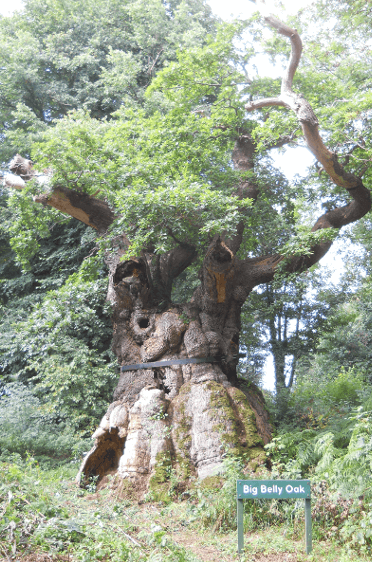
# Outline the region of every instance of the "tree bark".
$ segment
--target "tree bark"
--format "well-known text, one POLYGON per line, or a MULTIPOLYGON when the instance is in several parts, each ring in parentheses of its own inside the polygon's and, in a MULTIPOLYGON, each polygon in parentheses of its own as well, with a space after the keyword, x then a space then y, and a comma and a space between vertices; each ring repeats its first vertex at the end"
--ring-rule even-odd
POLYGON ((179 273, 194 259, 194 248, 181 247, 161 257, 163 267, 154 267, 154 256, 148 254, 138 259, 120 263, 119 256, 111 260, 109 296, 113 306, 114 335, 113 349, 125 370, 121 373, 111 406, 94 435, 95 445, 85 459, 79 474, 84 479, 97 475, 101 478, 111 470, 140 490, 150 490, 157 499, 166 490, 170 471, 174 469, 181 484, 194 474, 202 478, 212 475, 221 468, 225 453, 244 455, 252 468, 267 462, 263 446, 271 439, 271 425, 261 392, 255 387, 239 389, 236 373, 239 347, 240 311, 247 294, 240 284, 240 262, 220 238, 216 237, 208 249, 201 272, 201 284, 189 303, 172 304, 167 288, 174 273, 179 273), (180 359, 184 364, 131 369, 127 366, 180 359), (193 363, 189 360, 200 360, 205 362, 193 363))

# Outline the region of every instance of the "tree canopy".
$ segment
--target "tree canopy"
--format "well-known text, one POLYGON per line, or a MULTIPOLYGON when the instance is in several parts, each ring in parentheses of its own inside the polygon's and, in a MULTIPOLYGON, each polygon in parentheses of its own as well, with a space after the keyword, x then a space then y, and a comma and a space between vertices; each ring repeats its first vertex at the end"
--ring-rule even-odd
POLYGON ((2 17, 0 22, 1 34, 1 54, 0 61, 2 76, 0 91, 0 118, 2 129, 1 160, 6 161, 18 151, 26 156, 30 154, 32 144, 46 127, 75 109, 83 109, 97 119, 108 117, 124 103, 141 104, 145 90, 158 70, 168 61, 175 59, 177 49, 202 42, 207 32, 213 30, 214 22, 209 7, 198 0, 168 2, 166 5, 159 1, 144 2, 140 0, 127 2, 94 0, 80 4, 72 0, 27 0, 24 10, 10 17, 2 17))

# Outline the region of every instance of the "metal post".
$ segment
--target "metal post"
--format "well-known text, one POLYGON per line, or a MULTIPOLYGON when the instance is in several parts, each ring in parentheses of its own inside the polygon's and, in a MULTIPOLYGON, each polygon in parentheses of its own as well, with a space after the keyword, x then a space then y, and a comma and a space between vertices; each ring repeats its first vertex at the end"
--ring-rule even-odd
POLYGON ((310 554, 312 551, 312 530, 311 507, 311 499, 309 498, 305 498, 305 532, 306 550, 306 554, 310 554))
POLYGON ((238 542, 238 552, 239 554, 243 551, 244 547, 244 534, 243 515, 244 509, 243 500, 241 499, 237 499, 237 520, 238 542))

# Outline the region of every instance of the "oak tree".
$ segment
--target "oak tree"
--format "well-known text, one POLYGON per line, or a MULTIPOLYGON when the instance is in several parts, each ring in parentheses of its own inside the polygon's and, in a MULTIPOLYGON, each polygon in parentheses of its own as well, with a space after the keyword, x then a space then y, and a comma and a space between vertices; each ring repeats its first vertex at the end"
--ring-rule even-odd
MULTIPOLYGON (((244 455, 252 468, 266 461, 262 445, 270 440, 271 428, 262 395, 254 385, 240 386, 237 376, 241 308, 255 286, 270 283, 276 275, 293 276, 313 266, 326 254, 338 229, 363 217, 370 210, 370 194, 359 175, 353 174, 323 142, 311 103, 292 85, 302 52, 302 42, 297 31, 270 15, 264 21, 291 44, 291 53, 281 84, 253 77, 247 69, 247 60, 255 54, 252 46, 244 55, 233 44, 243 25, 224 26, 205 46, 187 49, 155 79, 146 94, 146 106, 142 108, 127 103, 108 121, 99 121, 79 111, 62 119, 33 151, 39 174, 45 168, 46 187, 39 186, 31 161, 16 155, 6 185, 24 192, 30 200, 72 216, 96 230, 109 271, 108 298, 112 305, 113 347, 121 370, 113 401, 94 435, 95 443, 81 466, 81 474, 104 476, 111 471, 145 489, 149 485, 155 491, 165 483, 173 467, 181 481, 195 473, 204 478, 220 466, 226 452, 244 455), (322 213, 308 230, 293 228, 297 193, 284 179, 273 173, 265 156, 271 149, 284 146, 302 137, 329 179, 327 184, 331 197, 348 200, 322 213), (178 284, 188 270, 197 271, 198 285, 188 299, 185 284, 178 284), (184 302, 174 302, 173 289, 185 294, 184 302)), ((317 101, 308 83, 303 89, 317 101)))

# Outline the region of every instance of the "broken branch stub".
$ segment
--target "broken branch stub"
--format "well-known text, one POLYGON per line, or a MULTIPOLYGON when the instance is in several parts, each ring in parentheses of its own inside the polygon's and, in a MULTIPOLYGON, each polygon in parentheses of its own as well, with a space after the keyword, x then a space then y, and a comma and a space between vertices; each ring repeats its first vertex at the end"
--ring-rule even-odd
MULTIPOLYGON (((33 197, 34 201, 43 205, 52 207, 74 218, 95 229, 100 233, 105 233, 115 218, 115 214, 106 201, 96 198, 85 193, 70 189, 63 186, 54 186, 53 190, 39 194, 33 197)), ((33 168, 32 162, 17 154, 10 163, 10 169, 14 175, 5 175, 4 184, 7 187, 19 190, 24 189, 26 182, 32 179, 38 180, 38 175, 33 168)), ((43 187, 42 182, 39 187, 43 187)))

